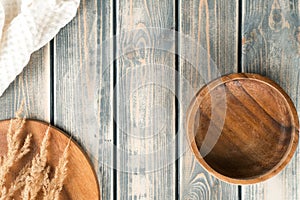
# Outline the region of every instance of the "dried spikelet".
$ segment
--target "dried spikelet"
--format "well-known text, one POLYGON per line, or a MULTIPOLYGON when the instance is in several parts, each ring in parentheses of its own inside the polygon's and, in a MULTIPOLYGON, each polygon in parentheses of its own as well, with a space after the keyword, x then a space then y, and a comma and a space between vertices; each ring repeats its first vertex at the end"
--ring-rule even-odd
POLYGON ((51 181, 47 181, 47 179, 44 183, 43 192, 44 190, 44 200, 48 200, 50 199, 57 200, 59 199, 59 195, 62 189, 63 185, 63 183, 67 175, 68 153, 69 148, 71 139, 70 139, 64 151, 63 155, 60 159, 53 178, 51 181))
POLYGON ((40 147, 40 152, 33 158, 31 167, 30 172, 25 181, 25 186, 23 191, 22 192, 22 198, 25 200, 31 200, 35 199, 38 193, 41 189, 43 185, 44 177, 44 171, 46 170, 47 158, 47 149, 49 137, 49 131, 50 127, 48 127, 40 147))
POLYGON ((42 188, 43 194, 47 194, 49 188, 48 187, 50 183, 49 172, 50 172, 50 168, 49 165, 45 171, 44 170, 44 174, 43 187, 42 188))
POLYGON ((32 134, 28 134, 25 138, 24 142, 22 144, 21 136, 22 130, 25 123, 26 119, 21 117, 23 111, 24 101, 23 101, 20 109, 16 113, 16 119, 11 120, 9 126, 7 136, 7 153, 3 156, 0 157, 0 200, 10 200, 15 196, 17 192, 20 193, 23 200, 32 200, 36 199, 37 195, 43 193, 43 198, 47 200, 54 200, 58 199, 63 186, 63 182, 67 175, 68 151, 70 141, 64 151, 62 158, 61 157, 55 171, 54 177, 50 180, 49 176, 50 166, 47 166, 47 150, 50 132, 49 134, 50 127, 48 127, 40 147, 40 152, 28 163, 21 169, 17 176, 10 185, 6 185, 6 177, 9 173, 11 168, 30 151, 30 146, 32 138, 32 134))
POLYGON ((7 200, 7 189, 4 187, 3 187, 0 192, 1 192, 2 195, 0 196, 0 200, 7 200))
MULTIPOLYGON (((19 114, 16 119, 10 121, 9 127, 7 135, 7 153, 2 158, 1 156, 0 169, 0 196, 4 196, 7 192, 7 188, 5 187, 6 177, 9 172, 10 168, 20 159, 29 152, 30 141, 31 139, 31 135, 27 136, 23 145, 24 146, 21 146, 21 142, 19 138, 21 133, 21 131, 25 123, 25 118, 21 119, 19 114), (12 131, 12 126, 13 128, 14 122, 16 127, 15 131, 12 131)), ((22 112, 22 106, 21 109, 17 112, 22 112)))
POLYGON ((32 136, 31 132, 30 134, 27 135, 25 139, 25 141, 23 145, 19 151, 19 153, 17 159, 20 159, 27 154, 30 150, 30 144, 32 136))
POLYGON ((17 119, 21 119, 23 117, 21 117, 23 113, 24 110, 25 100, 23 99, 20 105, 20 108, 16 111, 15 116, 17 119))
POLYGON ((7 199, 11 199, 14 194, 23 187, 25 186, 25 181, 30 172, 30 163, 29 163, 23 167, 16 178, 11 185, 8 191, 8 193, 4 194, 0 199, 1 200, 7 199))

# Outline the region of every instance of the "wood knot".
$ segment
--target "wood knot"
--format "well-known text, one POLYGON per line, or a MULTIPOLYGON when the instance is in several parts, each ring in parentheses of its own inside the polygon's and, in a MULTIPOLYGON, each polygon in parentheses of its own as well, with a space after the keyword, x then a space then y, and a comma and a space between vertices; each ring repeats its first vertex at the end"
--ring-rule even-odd
POLYGON ((286 22, 284 15, 282 14, 282 10, 280 5, 277 0, 275 0, 271 8, 271 11, 269 17, 269 26, 273 31, 278 32, 282 30, 284 28, 291 28, 287 20, 286 22))
POLYGON ((281 30, 283 27, 283 17, 281 13, 281 10, 279 9, 275 9, 271 11, 269 18, 269 25, 271 29, 277 32, 281 30))
POLYGON ((274 23, 278 23, 282 22, 282 19, 281 10, 276 10, 278 9, 272 11, 273 13, 272 12, 273 18, 274 23))
POLYGON ((300 26, 298 27, 297 27, 295 31, 294 36, 298 44, 299 42, 300 44, 300 26))

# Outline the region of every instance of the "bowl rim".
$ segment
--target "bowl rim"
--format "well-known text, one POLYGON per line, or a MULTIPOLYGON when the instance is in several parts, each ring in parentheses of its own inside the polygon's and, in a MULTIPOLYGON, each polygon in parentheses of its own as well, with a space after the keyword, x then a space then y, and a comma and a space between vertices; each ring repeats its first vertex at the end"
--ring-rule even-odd
POLYGON ((204 169, 217 178, 227 183, 244 185, 257 183, 262 182, 274 176, 284 169, 290 161, 294 154, 297 148, 299 137, 299 121, 296 108, 292 101, 286 92, 276 83, 272 80, 268 78, 258 74, 248 73, 235 73, 233 74, 225 75, 203 86, 196 94, 193 98, 187 110, 186 125, 188 144, 192 150, 193 154, 204 169), (292 125, 291 134, 291 139, 288 147, 284 155, 278 163, 272 168, 268 171, 260 175, 242 179, 229 177, 222 174, 213 169, 204 159, 201 155, 195 141, 195 137, 193 133, 194 122, 195 116, 197 112, 202 99, 208 92, 214 89, 218 86, 227 82, 242 79, 248 79, 266 84, 274 89, 282 96, 286 103, 290 113, 292 125))

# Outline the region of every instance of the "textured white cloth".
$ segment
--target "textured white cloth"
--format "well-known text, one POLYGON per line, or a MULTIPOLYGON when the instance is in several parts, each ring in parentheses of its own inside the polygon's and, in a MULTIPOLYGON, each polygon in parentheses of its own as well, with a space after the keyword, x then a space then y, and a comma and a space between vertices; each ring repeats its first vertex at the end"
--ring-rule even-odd
POLYGON ((29 61, 31 54, 43 46, 53 38, 63 26, 65 26, 76 14, 80 1, 81 0, 0 0, 0 97, 5 90, 18 74, 22 72, 23 69, 29 61))

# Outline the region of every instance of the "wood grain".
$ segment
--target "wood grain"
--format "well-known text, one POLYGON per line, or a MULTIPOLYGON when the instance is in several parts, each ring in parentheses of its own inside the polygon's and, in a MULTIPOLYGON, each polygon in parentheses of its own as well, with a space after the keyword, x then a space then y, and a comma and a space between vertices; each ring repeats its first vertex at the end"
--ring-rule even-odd
POLYGON ((88 154, 92 160, 98 175, 102 199, 113 199, 113 179, 112 175, 113 155, 112 147, 113 141, 112 97, 113 79, 113 71, 112 67, 107 65, 111 56, 113 51, 112 47, 106 46, 103 50, 102 45, 105 40, 111 39, 112 35, 112 1, 86 1, 82 0, 77 15, 67 26, 62 29, 55 39, 54 70, 54 122, 56 126, 64 130, 75 138, 88 154))
POLYGON ((175 70, 175 55, 169 51, 174 51, 174 39, 175 35, 171 33, 164 36, 170 39, 170 45, 164 52, 156 48, 155 44, 163 32, 161 28, 172 30, 175 24, 174 7, 175 9, 174 1, 170 0, 157 1, 147 0, 130 1, 122 0, 117 3, 117 44, 117 51, 121 53, 117 62, 117 117, 117 160, 118 164, 117 181, 117 199, 176 199, 175 188, 177 183, 175 181, 175 148, 170 148, 175 142, 175 97, 169 88, 156 83, 170 84, 168 85, 174 89, 175 85, 174 68, 175 70), (150 49, 142 48, 148 44, 152 45, 150 49), (172 73, 165 74, 168 68, 172 73), (148 27, 156 27, 155 31, 148 27))
POLYGON ((260 182, 270 178, 277 174, 286 166, 293 156, 298 144, 299 132, 299 124, 296 110, 291 100, 285 92, 274 82, 267 78, 257 74, 232 74, 222 77, 210 83, 201 89, 192 103, 190 107, 187 122, 187 129, 194 154, 202 165, 207 170, 215 176, 226 182, 238 184, 250 184, 260 182))
POLYGON ((15 112, 18 110, 23 99, 25 100, 24 114, 25 114, 27 118, 37 119, 41 119, 45 121, 50 121, 50 58, 49 45, 46 46, 32 54, 29 64, 25 67, 23 71, 8 88, 5 92, 0 98, 0 119, 7 119, 11 118, 15 116, 15 112))
MULTIPOLYGON (((180 54, 186 54, 185 51, 193 53, 191 59, 195 62, 194 66, 187 61, 181 58, 179 69, 181 77, 188 81, 189 85, 193 88, 196 93, 204 84, 223 74, 231 73, 237 71, 237 62, 238 54, 237 50, 238 22, 238 1, 218 1, 194 0, 192 1, 180 1, 180 18, 179 31, 183 34, 187 35, 190 39, 194 41, 192 44, 196 44, 196 49, 192 49, 183 42, 180 43, 180 54), (212 60, 219 68, 213 68, 212 60), (200 50, 200 46, 204 48, 205 52, 200 50), (212 61, 208 61, 211 57, 212 61)), ((180 198, 183 199, 238 199, 238 190, 237 186, 233 186, 225 183, 209 175, 207 171, 202 168, 195 158, 190 150, 186 139, 186 135, 183 133, 179 143, 182 155, 179 160, 180 198)), ((181 86, 179 97, 180 101, 184 104, 189 104, 191 100, 190 95, 186 93, 187 88, 181 86)), ((181 105, 179 128, 184 129, 185 118, 187 110, 181 110, 187 105, 181 105)))
MULTIPOLYGON (((259 73, 267 76, 277 82, 290 96, 299 111, 300 105, 298 100, 299 76, 299 3, 297 0, 287 1, 276 0, 268 1, 264 0, 252 1, 244 0, 242 4, 243 8, 242 33, 243 53, 242 60, 243 72, 259 73)), ((300 182, 300 169, 299 162, 300 158, 299 147, 291 162, 282 173, 270 180, 264 183, 256 185, 244 187, 242 189, 242 195, 243 199, 295 199, 299 199, 300 193, 299 180, 300 182)))
MULTIPOLYGON (((52 173, 57 168, 59 161, 62 157, 70 141, 70 146, 68 147, 67 168, 67 175, 64 181, 62 190, 60 193, 60 199, 64 200, 75 199, 89 199, 100 200, 98 183, 95 172, 84 152, 82 150, 77 144, 70 140, 69 136, 56 128, 50 126, 49 133, 49 137, 47 149, 48 150, 47 159, 47 166, 50 166, 52 173)), ((46 132, 49 126, 49 124, 40 121, 32 120, 26 120, 26 122, 21 130, 19 139, 23 140, 30 132, 32 135, 30 148, 30 152, 27 154, 12 167, 13 168, 10 179, 14 180, 23 167, 29 163, 40 150, 40 147, 46 132)), ((4 156, 7 151, 7 134, 11 121, 12 120, 4 120, 0 122, 0 156, 4 156)), ((17 125, 13 123, 12 130, 14 131, 17 125)), ((13 199, 20 199, 17 195, 13 199)), ((55 175, 50 172, 50 176, 55 175)))

